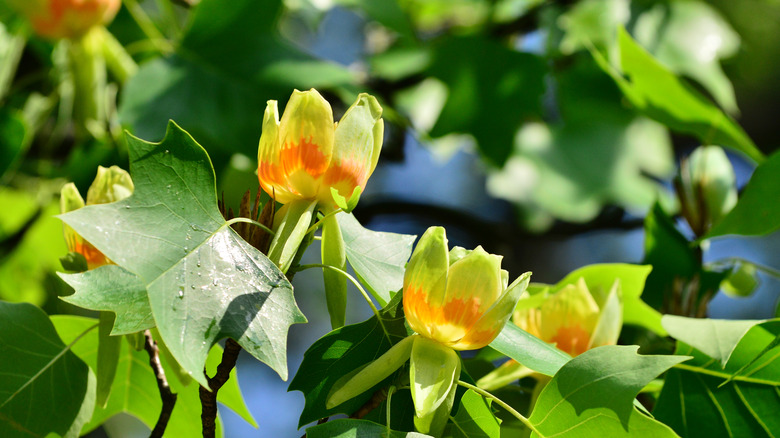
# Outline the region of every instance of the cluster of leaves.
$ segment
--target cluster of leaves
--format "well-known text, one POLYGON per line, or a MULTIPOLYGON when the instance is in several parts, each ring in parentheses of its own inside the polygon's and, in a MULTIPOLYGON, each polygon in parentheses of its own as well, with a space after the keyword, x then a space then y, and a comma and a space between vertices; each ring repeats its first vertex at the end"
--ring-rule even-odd
MULTIPOLYGON (((80 124, 65 43, 38 39, 0 2, 0 204, 0 335, 0 436, 74 436, 91 431, 119 412, 130 413, 152 429, 163 406, 142 333, 149 329, 160 349, 160 361, 177 401, 166 430, 173 437, 199 434, 200 386, 208 386, 223 353, 218 341, 228 337, 287 379, 287 333, 291 324, 306 322, 296 304, 290 282, 275 265, 231 228, 217 208, 217 183, 232 202, 256 179, 246 157, 254 156, 266 99, 284 100, 292 88, 317 87, 348 102, 358 90, 371 89, 384 100, 390 131, 410 129, 436 149, 471 136, 489 169, 488 192, 516 203, 525 227, 542 231, 555 218, 577 222, 594 219, 607 203, 646 215, 645 266, 593 265, 573 272, 554 286, 538 286, 540 299, 582 278, 592 287, 607 289, 618 279, 622 286, 624 342, 643 346, 602 346, 573 358, 510 323, 491 345, 465 360, 461 380, 471 385, 510 357, 535 373, 496 391, 500 403, 473 389, 458 388, 445 437, 496 437, 535 429, 533 436, 775 436, 779 430, 780 328, 777 321, 726 321, 667 315, 706 316, 707 302, 720 289, 746 297, 755 289, 757 271, 774 272, 744 259, 703 263, 708 240, 728 235, 765 236, 780 227, 779 186, 780 152, 766 157, 734 119, 739 113, 734 90, 719 64, 739 48, 739 36, 711 5, 701 2, 582 1, 557 3, 536 1, 339 1, 339 10, 355 10, 367 20, 366 50, 349 69, 296 47, 314 25, 324 26, 331 12, 303 2, 260 0, 203 0, 199 2, 127 1, 110 30, 141 66, 108 57, 113 82, 96 88, 105 107, 100 124, 80 124), (670 132, 729 148, 758 165, 731 212, 701 235, 691 236, 675 217, 674 196, 656 181, 674 175, 670 132), (86 207, 61 218, 116 263, 83 273, 54 275, 65 252, 55 195, 64 177, 84 187, 98 164, 122 163, 129 158, 136 193, 119 203, 86 207), (76 311, 74 306, 101 312, 87 316, 55 315, 76 311), (120 123, 140 138, 165 140, 154 144, 120 133, 120 123), (77 291, 62 301, 49 299, 66 294, 69 286, 77 291), (511 412, 527 413, 527 425, 511 412)), ((412 402, 404 369, 345 404, 327 410, 326 399, 336 380, 376 359, 409 333, 403 318, 402 278, 415 236, 368 231, 350 214, 337 215, 349 266, 383 310, 368 320, 329 332, 310 347, 289 386, 306 397, 298 423, 311 437, 375 435, 415 437, 412 402), (353 418, 323 421, 339 413, 353 418)), ((216 399, 254 425, 255 421, 244 405, 234 371, 216 399)))

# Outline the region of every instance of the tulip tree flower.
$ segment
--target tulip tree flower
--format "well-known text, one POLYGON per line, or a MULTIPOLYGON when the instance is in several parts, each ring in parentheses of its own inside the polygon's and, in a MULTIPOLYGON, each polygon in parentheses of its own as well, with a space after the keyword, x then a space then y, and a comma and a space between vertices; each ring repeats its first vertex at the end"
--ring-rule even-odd
MULTIPOLYGON (((276 233, 267 255, 284 273, 288 270, 318 210, 322 210, 322 263, 346 271, 346 256, 343 239, 335 215, 339 207, 348 213, 354 207, 378 161, 383 140, 384 125, 381 106, 373 96, 361 92, 339 122, 335 123, 330 105, 315 89, 307 91, 294 91, 280 119, 276 100, 269 100, 266 108, 258 151, 258 177, 260 185, 272 198, 285 205, 277 212, 274 227, 276 233)), ((346 314, 346 279, 338 272, 325 268, 324 275, 327 302, 333 328, 343 326, 346 314)))
POLYGON ((94 26, 106 24, 111 21, 116 14, 121 4, 121 0, 10 0, 10 4, 27 18, 36 33, 41 36, 53 39, 69 38, 73 39, 82 37, 94 26))
MULTIPOLYGON (((116 166, 108 168, 99 166, 96 178, 88 189, 86 205, 74 183, 67 183, 61 190, 60 206, 62 214, 90 205, 115 202, 130 196, 134 190, 134 186, 129 174, 124 170, 116 166)), ((90 243, 84 239, 68 226, 64 224, 64 234, 69 251, 77 253, 84 257, 88 269, 94 269, 100 266, 113 263, 90 243)))
MULTIPOLYGON (((622 304, 620 286, 620 281, 616 280, 609 292, 590 290, 581 276, 576 283, 566 285, 556 292, 546 297, 542 294, 522 296, 513 315, 513 322, 527 332, 552 345, 574 357, 599 346, 616 344, 622 325, 622 304), (540 305, 539 298, 544 298, 540 305)), ((514 361, 510 360, 478 381, 478 386, 487 390, 493 390, 520 378, 533 374, 531 370, 514 361)))
POLYGON ((676 182, 676 188, 680 200, 682 213, 697 236, 704 235, 734 207, 738 198, 735 173, 731 164, 723 149, 718 146, 701 146, 696 149, 681 163, 680 174, 676 182))
POLYGON ((334 124, 333 115, 330 105, 315 89, 307 91, 294 91, 280 120, 276 100, 270 100, 264 113, 263 128, 258 153, 258 178, 263 189, 277 201, 284 204, 297 200, 315 200, 327 207, 335 205, 332 188, 343 198, 350 198, 358 187, 362 190, 377 164, 382 144, 384 127, 381 107, 373 96, 361 92, 354 104, 348 109, 339 123, 334 124))
POLYGON ((406 269, 404 280, 404 311, 408 324, 417 333, 397 343, 382 356, 355 374, 343 378, 334 385, 327 402, 328 409, 334 407, 367 390, 388 376, 410 359, 410 373, 411 391, 415 409, 415 424, 418 431, 436 436, 441 434, 449 417, 461 368, 460 358, 456 351, 482 348, 494 340, 511 316, 518 300, 528 284, 531 272, 526 272, 508 286, 508 273, 501 269, 501 257, 487 253, 480 247, 470 251, 456 246, 449 252, 444 228, 431 226, 421 238, 406 269))

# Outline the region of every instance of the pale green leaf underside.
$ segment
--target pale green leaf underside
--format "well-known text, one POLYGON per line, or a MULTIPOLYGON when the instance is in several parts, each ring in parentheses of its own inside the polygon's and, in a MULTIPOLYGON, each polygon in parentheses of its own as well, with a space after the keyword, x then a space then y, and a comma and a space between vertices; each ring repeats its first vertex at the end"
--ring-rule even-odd
POLYGON ((337 217, 344 239, 347 257, 349 263, 381 306, 385 306, 391 299, 393 295, 403 287, 404 267, 411 254, 413 243, 417 236, 384 232, 377 232, 364 228, 352 214, 339 213, 337 217))
POLYGON ((75 294, 60 298, 67 302, 87 309, 113 312, 117 315, 111 334, 118 335, 133 333, 154 327, 155 324, 148 298, 145 285, 136 275, 117 265, 106 265, 93 270, 74 274, 57 273, 63 280, 76 290, 75 294))
POLYGON ((138 276, 146 286, 153 316, 163 339, 178 362, 202 384, 206 385, 203 369, 210 348, 218 340, 225 337, 235 338, 245 350, 277 371, 283 379, 287 378, 286 355, 286 338, 289 325, 306 321, 294 302, 292 287, 276 266, 228 227, 217 208, 214 172, 208 154, 187 134, 171 121, 164 141, 154 144, 128 136, 131 164, 130 171, 136 187, 133 195, 116 203, 89 206, 63 215, 62 219, 117 264, 138 276))
POLYGON ((762 321, 756 320, 723 320, 692 318, 688 318, 672 315, 663 315, 662 324, 672 337, 696 348, 711 357, 719 361, 724 368, 740 339, 744 336, 751 327, 762 321))

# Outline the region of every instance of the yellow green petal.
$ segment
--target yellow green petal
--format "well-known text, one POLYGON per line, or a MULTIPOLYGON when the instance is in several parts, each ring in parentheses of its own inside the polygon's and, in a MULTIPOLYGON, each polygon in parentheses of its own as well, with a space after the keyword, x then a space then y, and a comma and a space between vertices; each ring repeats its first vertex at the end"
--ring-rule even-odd
POLYGON ((290 189, 302 198, 313 199, 319 192, 319 179, 328 168, 332 156, 334 141, 334 124, 332 110, 328 103, 315 89, 303 92, 295 90, 288 103, 282 116, 279 127, 281 148, 280 159, 282 171, 285 176, 290 189))
POLYGON ((102 166, 98 166, 97 176, 89 188, 87 194, 87 205, 101 204, 115 202, 128 197, 134 192, 134 185, 128 172, 117 166, 113 166, 106 168, 102 166))
POLYGON ((381 119, 382 108, 374 97, 362 92, 354 103, 347 111, 335 129, 335 140, 331 162, 323 180, 324 186, 322 190, 321 199, 327 203, 330 199, 329 187, 336 187, 342 197, 350 197, 356 187, 365 188, 365 184, 374 168, 378 159, 382 144, 382 139, 375 139, 375 128, 378 124, 384 126, 381 119))
POLYGON ((277 201, 285 204, 296 198, 290 191, 281 164, 281 144, 279 136, 279 125, 278 104, 276 100, 269 100, 265 109, 260 140, 258 150, 258 178, 262 189, 277 201))
POLYGON ((427 337, 431 337, 431 327, 439 322, 446 286, 447 271, 449 267, 448 254, 448 245, 445 230, 441 227, 430 227, 419 240, 405 271, 404 280, 404 310, 406 318, 413 330, 427 337))
POLYGON ((477 247, 470 254, 451 265, 447 278, 446 294, 443 305, 443 323, 437 324, 433 337, 443 343, 455 342, 461 339, 467 332, 498 299, 502 291, 500 268, 501 258, 486 252, 481 247, 477 247))
POLYGON ((85 203, 74 183, 71 182, 64 185, 61 190, 60 205, 60 210, 62 214, 84 207, 85 203))
POLYGON ((588 349, 594 348, 599 346, 616 344, 622 327, 622 315, 623 311, 621 285, 620 281, 618 278, 613 285, 601 310, 600 315, 589 344, 588 349))
POLYGON ((492 342, 504 327, 509 319, 512 315, 518 301, 528 285, 530 280, 531 272, 526 272, 519 277, 507 288, 496 302, 490 306, 475 323, 471 324, 464 336, 450 346, 458 350, 466 350, 482 348, 492 342))
POLYGON ((599 308, 587 288, 584 279, 580 278, 576 284, 570 284, 548 298, 541 308, 542 315, 541 332, 543 340, 556 343, 559 348, 573 355, 578 355, 585 351, 590 343, 590 338, 598 320, 599 308))

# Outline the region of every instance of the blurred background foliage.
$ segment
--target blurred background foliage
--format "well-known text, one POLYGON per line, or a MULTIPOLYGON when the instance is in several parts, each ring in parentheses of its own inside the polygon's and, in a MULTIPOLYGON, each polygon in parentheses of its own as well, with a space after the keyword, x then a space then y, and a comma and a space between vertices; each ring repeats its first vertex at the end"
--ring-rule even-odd
POLYGON ((256 152, 265 101, 276 98, 282 108, 292 89, 318 88, 333 104, 337 120, 359 91, 375 94, 385 107, 386 136, 380 164, 355 213, 368 227, 419 235, 430 223, 447 225, 454 243, 470 247, 483 243, 489 251, 505 255, 511 270, 534 270, 536 280, 554 283, 576 266, 603 261, 645 262, 654 266, 643 298, 654 307, 673 313, 703 316, 711 299, 722 288, 732 296, 752 295, 765 282, 762 299, 739 317, 770 317, 776 312, 777 297, 778 191, 780 179, 768 169, 742 212, 764 209, 751 233, 735 218, 719 234, 750 234, 767 236, 708 246, 682 214, 679 192, 680 165, 698 145, 715 144, 725 147, 736 172, 736 187, 742 192, 756 164, 776 162, 780 133, 776 128, 780 59, 780 0, 706 1, 583 0, 126 0, 100 41, 85 98, 83 72, 73 66, 80 49, 70 41, 52 41, 35 36, 25 21, 0 1, 0 300, 33 302, 53 314, 77 311, 54 297, 70 292, 54 274, 66 250, 57 218, 59 188, 72 180, 84 193, 99 165, 128 165, 122 130, 147 140, 161 140, 168 120, 175 120, 209 151, 227 204, 236 206, 244 190, 257 191, 256 152), (98 109, 85 118, 85 100, 98 109))

